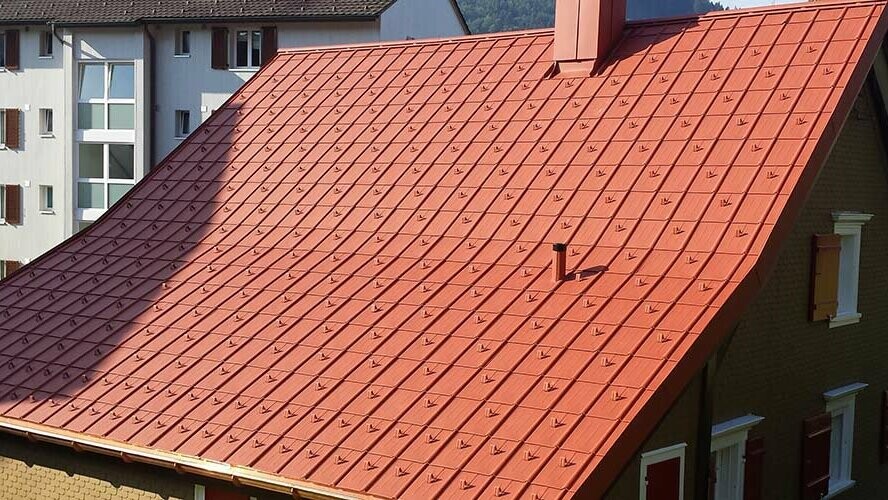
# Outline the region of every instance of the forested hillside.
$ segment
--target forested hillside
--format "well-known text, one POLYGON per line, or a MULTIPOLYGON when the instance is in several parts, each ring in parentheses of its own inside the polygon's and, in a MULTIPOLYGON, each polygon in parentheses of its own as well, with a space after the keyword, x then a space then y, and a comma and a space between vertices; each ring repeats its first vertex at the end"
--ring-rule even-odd
MULTIPOLYGON (((551 27, 554 23, 554 0, 457 0, 473 33, 483 33, 532 28, 551 27)), ((672 16, 693 13, 700 13, 724 9, 719 3, 706 0, 628 0, 628 19, 639 19, 672 16)))

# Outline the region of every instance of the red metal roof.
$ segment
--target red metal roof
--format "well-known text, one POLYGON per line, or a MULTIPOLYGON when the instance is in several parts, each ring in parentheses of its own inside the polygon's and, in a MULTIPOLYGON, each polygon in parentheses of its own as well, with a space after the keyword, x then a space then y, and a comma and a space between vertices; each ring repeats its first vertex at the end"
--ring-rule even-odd
POLYGON ((121 443, 237 465, 291 479, 379 497, 566 497, 578 492, 596 497, 608 486, 736 320, 765 277, 864 79, 884 30, 884 1, 826 2, 630 25, 600 77, 551 79, 551 31, 437 41, 282 52, 98 223, 0 284, 0 410, 3 422, 45 426, 121 443), (551 243, 567 242, 570 280, 555 286, 550 279, 551 243))

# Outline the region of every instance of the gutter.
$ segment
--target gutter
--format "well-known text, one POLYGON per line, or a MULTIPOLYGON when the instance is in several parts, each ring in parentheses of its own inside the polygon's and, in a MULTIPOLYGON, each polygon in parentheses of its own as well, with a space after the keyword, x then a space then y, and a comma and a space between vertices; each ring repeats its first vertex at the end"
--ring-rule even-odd
POLYGON ((148 57, 149 57, 148 67, 149 77, 149 91, 148 93, 149 105, 145 112, 149 114, 149 128, 144 132, 150 134, 148 147, 149 149, 148 155, 149 159, 147 167, 148 172, 156 166, 156 135, 154 125, 157 117, 155 112, 157 79, 156 70, 157 70, 156 43, 155 37, 147 25, 145 25, 144 30, 149 41, 148 57))
POLYGON ((190 474, 230 482, 236 486, 252 487, 290 495, 295 499, 320 500, 353 500, 375 498, 357 494, 352 494, 326 487, 305 482, 291 480, 250 469, 173 453, 152 450, 90 437, 79 434, 47 427, 39 424, 23 423, 0 416, 0 431, 25 438, 33 442, 41 442, 68 447, 78 452, 90 452, 118 458, 128 463, 135 462, 172 469, 181 474, 190 474))

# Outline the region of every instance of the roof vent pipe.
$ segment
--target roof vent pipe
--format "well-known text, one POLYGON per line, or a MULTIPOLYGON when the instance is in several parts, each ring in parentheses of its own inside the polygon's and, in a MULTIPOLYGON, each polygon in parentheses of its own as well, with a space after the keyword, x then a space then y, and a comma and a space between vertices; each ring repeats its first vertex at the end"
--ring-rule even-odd
POLYGON ((558 73, 584 73, 589 74, 596 70, 598 64, 606 58, 615 44, 622 37, 626 16, 626 0, 556 0, 554 54, 558 73))
POLYGON ((566 255, 567 245, 562 243, 553 244, 553 279, 555 283, 559 283, 565 280, 566 276, 566 255))

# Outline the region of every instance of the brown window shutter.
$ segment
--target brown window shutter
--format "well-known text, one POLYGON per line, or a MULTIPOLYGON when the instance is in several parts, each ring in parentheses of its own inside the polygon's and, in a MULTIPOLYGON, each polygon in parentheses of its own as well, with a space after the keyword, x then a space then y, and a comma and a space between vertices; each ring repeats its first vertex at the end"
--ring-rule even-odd
POLYGON ((20 69, 20 55, 19 30, 7 30, 4 32, 5 36, 5 68, 9 70, 16 70, 20 69))
POLYGON ((838 293, 841 239, 840 235, 832 234, 814 235, 812 284, 811 295, 811 321, 827 320, 836 315, 838 306, 838 293))
POLYGON ((5 202, 6 206, 5 217, 6 224, 16 225, 21 224, 21 187, 17 185, 5 185, 5 202))
POLYGON ((212 28, 212 42, 211 65, 212 69, 228 69, 229 65, 228 44, 228 28, 212 28))
POLYGON ((744 500, 762 500, 763 496, 764 477, 764 455, 765 451, 763 438, 753 438, 747 440, 745 452, 744 479, 744 500))
POLYGON ((262 57, 262 64, 263 66, 273 58, 277 53, 278 47, 277 32, 276 27, 262 27, 262 45, 261 49, 262 57))
POLYGON ((5 275, 7 277, 21 268, 21 263, 16 261, 5 261, 5 275))
POLYGON ((884 394, 882 408, 881 457, 881 464, 888 464, 888 390, 886 390, 884 394))
POLYGON ((830 456, 831 426, 832 416, 829 412, 804 420, 804 432, 802 448, 802 500, 819 500, 828 493, 830 475, 829 466, 830 456))
POLYGON ((10 149, 18 149, 20 145, 20 111, 17 109, 5 109, 5 127, 6 137, 4 137, 4 145, 10 149))

